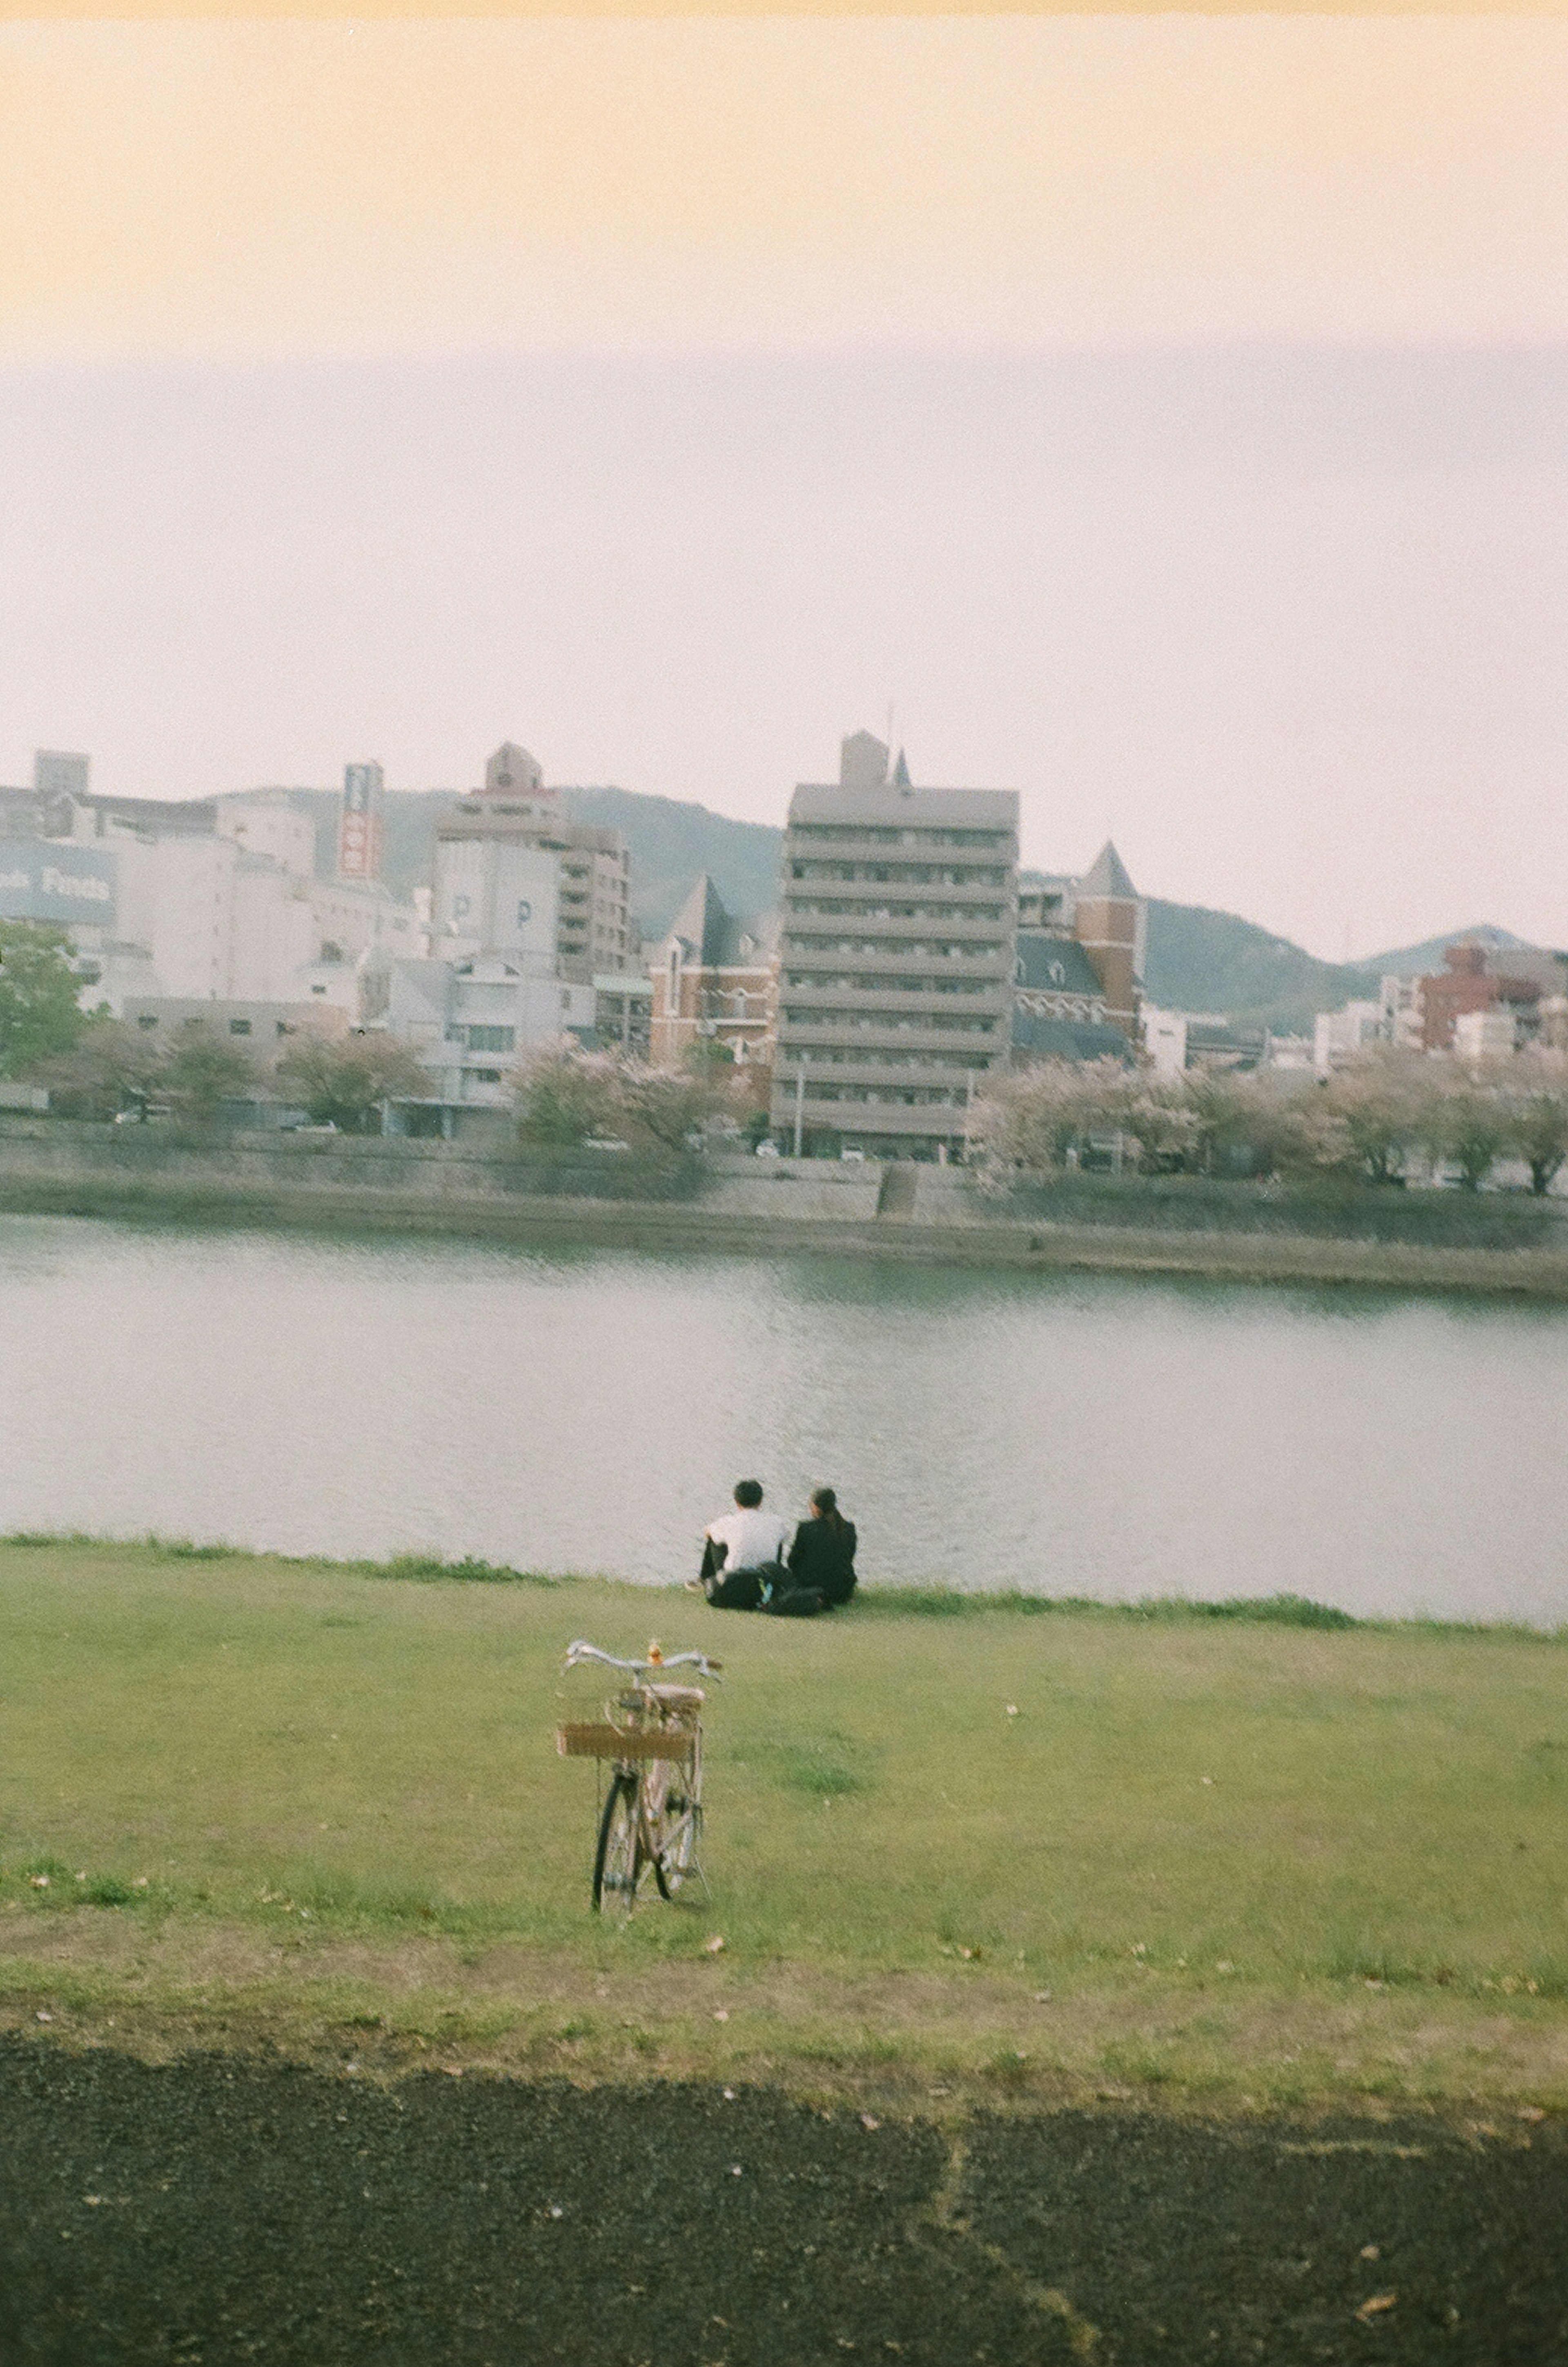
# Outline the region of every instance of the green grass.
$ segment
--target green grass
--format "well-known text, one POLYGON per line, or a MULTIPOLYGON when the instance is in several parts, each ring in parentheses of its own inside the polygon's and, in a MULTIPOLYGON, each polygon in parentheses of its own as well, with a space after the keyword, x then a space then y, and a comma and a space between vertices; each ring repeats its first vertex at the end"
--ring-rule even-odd
POLYGON ((1531 1633, 1360 1625, 1299 1601, 1104 1607, 889 1594, 817 1624, 725 1618, 687 1595, 430 1562, 357 1569, 177 1546, 33 1540, 0 1543, 0 2001, 91 2024, 271 2034, 277 2043, 459 2050, 525 2067, 800 2068, 834 2079, 964 2079, 1006 2096, 1060 2082, 1294 2100, 1350 2091, 1438 2097, 1568 2095, 1568 1942, 1560 1861, 1568 1783, 1568 1649, 1531 1633), (710 1897, 649 1908, 618 1931, 585 1912, 595 1772, 553 1750, 557 1716, 591 1712, 604 1689, 558 1668, 573 1635, 629 1652, 657 1631, 669 1648, 700 1641, 726 1661, 707 1713, 710 1897))

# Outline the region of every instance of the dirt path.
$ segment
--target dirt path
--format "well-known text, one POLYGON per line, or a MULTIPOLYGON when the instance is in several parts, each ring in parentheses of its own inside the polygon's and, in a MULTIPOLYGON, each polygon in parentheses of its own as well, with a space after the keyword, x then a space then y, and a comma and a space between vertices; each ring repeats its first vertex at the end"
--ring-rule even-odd
POLYGON ((0 2040, 0 2367, 221 2367, 250 2361, 321 2367, 840 2367, 848 2357, 922 2367, 1093 2361, 1100 2367, 1353 2361, 1540 2367, 1568 2361, 1568 2133, 1554 2122, 1456 2130, 1426 2120, 1213 2127, 1120 2112, 969 2120, 959 2130, 817 2110, 762 2090, 699 2086, 590 2090, 424 2074, 388 2089, 358 2078, 213 2056, 154 2067, 106 2052, 71 2053, 39 2041, 0 2040))

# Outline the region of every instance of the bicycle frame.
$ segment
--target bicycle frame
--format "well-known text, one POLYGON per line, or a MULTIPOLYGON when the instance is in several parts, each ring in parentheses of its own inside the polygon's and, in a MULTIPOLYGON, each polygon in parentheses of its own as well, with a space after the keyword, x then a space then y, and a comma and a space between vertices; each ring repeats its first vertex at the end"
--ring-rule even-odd
POLYGON ((702 1824, 700 1689, 660 1682, 671 1670, 688 1669, 705 1677, 717 1677, 721 1665, 699 1651, 665 1657, 655 1643, 644 1660, 623 1659, 579 1638, 568 1649, 564 1670, 596 1663, 623 1673, 632 1682, 616 1699, 604 1704, 602 1724, 562 1724, 557 1745, 565 1755, 591 1756, 612 1768, 607 1799, 601 1785, 602 1812, 593 1877, 593 1904, 597 1911, 607 1895, 612 1904, 628 1911, 650 1869, 662 1897, 670 1898, 691 1873, 706 1884, 696 1852, 702 1824))

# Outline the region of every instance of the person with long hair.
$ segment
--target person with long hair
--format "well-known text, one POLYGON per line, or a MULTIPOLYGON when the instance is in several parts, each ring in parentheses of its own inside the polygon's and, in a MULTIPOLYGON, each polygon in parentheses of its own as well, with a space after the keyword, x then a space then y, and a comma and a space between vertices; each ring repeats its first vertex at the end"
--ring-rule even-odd
POLYGON ((795 1579, 784 1564, 790 1535, 788 1520, 763 1513, 761 1482, 750 1478, 738 1483, 734 1490, 735 1511, 711 1523, 705 1531, 701 1577, 694 1584, 715 1608, 764 1612, 779 1616, 801 1617, 817 1615, 825 1606, 819 1593, 795 1579))
POLYGON ((837 1607, 849 1602, 857 1583, 854 1561, 857 1541, 856 1528, 839 1510, 836 1492, 830 1486, 818 1487, 810 1497, 810 1516, 799 1523, 787 1556, 787 1566, 795 1586, 820 1592, 825 1607, 837 1607))

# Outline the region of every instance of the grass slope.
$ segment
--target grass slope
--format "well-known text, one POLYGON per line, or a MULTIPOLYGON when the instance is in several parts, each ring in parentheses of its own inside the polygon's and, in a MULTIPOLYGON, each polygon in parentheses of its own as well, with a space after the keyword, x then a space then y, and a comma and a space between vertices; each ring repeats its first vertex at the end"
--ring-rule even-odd
POLYGON ((263 2036, 294 2050, 609 2073, 699 2070, 1045 2093, 1095 2087, 1297 2101, 1348 2092, 1568 2101, 1568 1960, 1558 1845, 1568 1767, 1568 1649, 1520 1632, 1322 1628, 1274 1620, 994 1609, 941 1621, 874 1606, 815 1625, 722 1618, 694 1600, 583 1580, 487 1584, 84 1542, 0 1546, 0 2020, 167 2043, 263 2036), (711 1896, 649 1907, 619 1930, 586 1912, 594 1771, 554 1754, 552 1727, 569 1703, 591 1711, 601 1688, 558 1670, 571 1636, 638 1649, 653 1625, 670 1648, 699 1638, 727 1662, 708 1714, 711 1896))

